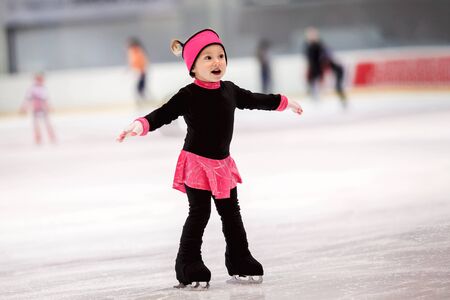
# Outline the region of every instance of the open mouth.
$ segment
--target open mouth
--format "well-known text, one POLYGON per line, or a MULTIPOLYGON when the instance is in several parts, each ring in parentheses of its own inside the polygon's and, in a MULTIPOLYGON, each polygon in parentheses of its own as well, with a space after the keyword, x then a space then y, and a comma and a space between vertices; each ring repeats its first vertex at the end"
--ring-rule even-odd
POLYGON ((221 70, 214 70, 211 72, 215 75, 220 75, 221 74, 221 70))

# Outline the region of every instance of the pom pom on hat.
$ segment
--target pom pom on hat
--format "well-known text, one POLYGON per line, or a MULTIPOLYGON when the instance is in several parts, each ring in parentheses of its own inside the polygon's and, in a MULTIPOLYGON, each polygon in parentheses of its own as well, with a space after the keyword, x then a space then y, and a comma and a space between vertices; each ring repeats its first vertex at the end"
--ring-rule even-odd
POLYGON ((182 54, 183 49, 183 45, 180 40, 173 39, 171 43, 171 44, 170 48, 172 52, 175 56, 180 57, 182 54))

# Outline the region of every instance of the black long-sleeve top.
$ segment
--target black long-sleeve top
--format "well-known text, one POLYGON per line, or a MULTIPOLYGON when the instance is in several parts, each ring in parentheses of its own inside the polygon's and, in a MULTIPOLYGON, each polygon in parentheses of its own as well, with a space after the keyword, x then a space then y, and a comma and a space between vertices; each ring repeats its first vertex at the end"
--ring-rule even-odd
POLYGON ((275 110, 279 107, 281 100, 281 95, 253 93, 247 90, 243 89, 228 81, 222 81, 219 89, 207 89, 199 86, 194 83, 188 85, 179 90, 168 102, 152 112, 145 117, 150 125, 150 131, 153 131, 162 126, 171 122, 181 116, 183 116, 187 125, 187 132, 183 149, 192 153, 205 157, 213 159, 223 159, 229 156, 229 149, 233 134, 235 109, 248 109, 275 110))

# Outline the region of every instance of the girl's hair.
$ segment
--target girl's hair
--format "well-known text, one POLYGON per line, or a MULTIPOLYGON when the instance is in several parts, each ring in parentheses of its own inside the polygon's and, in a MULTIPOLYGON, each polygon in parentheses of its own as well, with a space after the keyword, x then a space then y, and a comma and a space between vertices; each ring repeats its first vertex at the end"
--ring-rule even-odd
POLYGON ((176 39, 173 39, 171 42, 170 48, 172 52, 175 56, 180 57, 182 54, 184 44, 180 41, 176 39))

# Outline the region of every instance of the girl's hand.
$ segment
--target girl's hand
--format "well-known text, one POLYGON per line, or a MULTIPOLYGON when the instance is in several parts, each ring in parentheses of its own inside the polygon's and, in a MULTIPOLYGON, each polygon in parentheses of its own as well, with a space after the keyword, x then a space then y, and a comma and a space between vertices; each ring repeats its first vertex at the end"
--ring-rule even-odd
POLYGON ((123 142, 124 139, 129 136, 134 136, 141 135, 143 132, 143 127, 141 122, 139 121, 135 121, 128 126, 128 127, 123 130, 116 140, 119 142, 123 142))
POLYGON ((288 107, 295 113, 296 113, 300 115, 303 113, 303 110, 299 104, 299 103, 293 100, 288 100, 288 107))
POLYGON ((19 114, 24 115, 28 112, 29 106, 28 101, 22 104, 24 105, 21 106, 19 110, 19 114))
POLYGON ((25 115, 27 111, 26 108, 22 107, 21 107, 19 111, 20 116, 21 115, 25 115))

